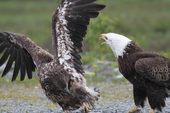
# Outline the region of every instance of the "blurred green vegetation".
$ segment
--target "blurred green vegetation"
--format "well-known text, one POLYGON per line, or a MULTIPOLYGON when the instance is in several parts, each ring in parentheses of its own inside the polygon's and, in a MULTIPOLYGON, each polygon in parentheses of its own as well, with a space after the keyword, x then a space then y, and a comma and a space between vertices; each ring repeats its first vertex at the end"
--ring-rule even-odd
MULTIPOLYGON (((88 30, 88 32, 84 42, 84 48, 85 52, 82 54, 84 63, 91 63, 97 59, 102 60, 112 60, 114 59, 111 51, 106 45, 102 45, 99 39, 101 33, 112 32, 120 33, 129 37, 136 41, 143 47, 148 50, 152 50, 163 53, 167 56, 170 56, 169 49, 170 51, 170 14, 169 16, 170 8, 170 0, 99 0, 99 3, 103 3, 107 6, 105 10, 101 12, 101 15, 97 18, 92 20, 88 30)), ((58 4, 58 0, 0 0, 0 31, 8 31, 26 34, 28 36, 37 43, 47 49, 51 50, 51 19, 52 15, 58 4)))
MULTIPOLYGON (((92 20, 89 27, 86 37, 84 41, 84 51, 82 54, 82 59, 84 64, 91 64, 94 72, 89 74, 91 76, 86 76, 87 81, 91 83, 89 84, 95 86, 100 87, 102 93, 102 97, 107 97, 110 102, 110 98, 116 98, 120 99, 122 97, 127 98, 130 91, 126 91, 124 90, 130 90, 126 87, 128 82, 124 79, 112 79, 111 82, 113 84, 102 82, 111 76, 109 75, 103 75, 98 76, 99 71, 103 69, 102 65, 103 65, 106 60, 111 61, 115 60, 115 59, 111 51, 106 45, 101 45, 102 42, 99 38, 102 33, 110 32, 114 32, 122 34, 129 37, 134 40, 144 48, 147 50, 157 51, 158 52, 165 56, 170 57, 170 0, 99 0, 99 3, 103 3, 107 6, 105 10, 101 12, 101 15, 97 18, 92 20), (120 85, 116 85, 116 83, 122 84, 122 90, 120 85), (97 64, 96 61, 101 61, 101 63, 97 64), (115 87, 117 89, 116 91, 121 90, 119 92, 115 92, 115 87), (128 93, 123 96, 124 92, 128 93)), ((51 45, 51 18, 53 13, 57 6, 59 0, 0 0, 0 31, 7 31, 25 34, 37 43, 52 52, 51 45)), ((41 87, 37 84, 39 79, 33 77, 33 80, 27 80, 24 82, 16 82, 12 83, 7 79, 0 79, 0 89, 1 97, 6 98, 10 98, 16 95, 16 98, 20 98, 22 94, 24 99, 30 97, 24 96, 22 92, 18 97, 18 91, 14 94, 16 87, 21 89, 28 90, 24 93, 31 92, 34 86, 41 87), (9 93, 2 93, 9 90, 9 93), (17 86, 20 85, 20 87, 17 86)), ((114 68, 118 63, 113 63, 114 68)), ((118 73, 110 73, 116 75, 118 73)), ((33 89, 37 90, 36 88, 33 89)))

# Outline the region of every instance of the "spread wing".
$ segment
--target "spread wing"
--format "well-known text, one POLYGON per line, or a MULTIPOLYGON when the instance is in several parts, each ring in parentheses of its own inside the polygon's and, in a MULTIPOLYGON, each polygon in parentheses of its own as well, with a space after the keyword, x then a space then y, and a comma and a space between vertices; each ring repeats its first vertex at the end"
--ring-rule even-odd
POLYGON ((169 80, 170 78, 170 74, 168 73, 170 73, 167 60, 165 58, 157 57, 152 57, 150 58, 144 58, 137 61, 136 61, 135 65, 135 69, 137 73, 138 73, 142 76, 143 76, 148 79, 155 82, 165 82, 169 80))
POLYGON ((88 23, 89 25, 90 18, 94 18, 98 16, 99 15, 99 11, 103 9, 105 7, 104 5, 100 5, 95 3, 96 0, 62 0, 58 8, 54 14, 53 17, 53 26, 54 44, 56 53, 56 57, 58 58, 60 64, 64 65, 66 68, 67 66, 75 68, 79 73, 83 73, 83 70, 81 64, 82 64, 80 60, 81 60, 80 52, 82 52, 82 44, 83 38, 86 34, 88 23))
MULTIPOLYGON (((0 66, 4 65, 2 64, 6 65, 3 71, 2 76, 2 77, 6 75, 10 70, 12 67, 13 65, 14 67, 12 79, 12 81, 16 80, 16 79, 19 73, 21 75, 20 78, 21 81, 24 80, 25 76, 27 75, 30 80, 32 77, 32 72, 34 72, 36 67, 34 63, 35 61, 36 65, 39 63, 38 60, 38 58, 40 62, 40 55, 37 53, 45 53, 41 48, 37 46, 28 38, 22 35, 20 35, 13 33, 4 32, 0 32, 0 66)), ((44 54, 44 56, 49 56, 45 54, 44 54)), ((41 57, 43 56, 42 54, 41 57)), ((50 56, 49 57, 50 59, 50 56)))

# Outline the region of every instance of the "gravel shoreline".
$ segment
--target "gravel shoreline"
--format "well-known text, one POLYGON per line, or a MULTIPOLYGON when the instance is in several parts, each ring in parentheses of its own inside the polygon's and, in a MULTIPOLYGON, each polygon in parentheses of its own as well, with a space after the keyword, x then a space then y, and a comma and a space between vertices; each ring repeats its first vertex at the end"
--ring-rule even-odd
MULTIPOLYGON (((27 80, 24 82, 12 83, 8 81, 3 82, 3 80, 1 81, 0 90, 0 113, 63 113, 61 107, 57 106, 56 106, 50 101, 47 98, 43 92, 38 82, 35 77, 34 81, 30 80, 32 81, 27 80)), ((96 83, 92 84, 92 86, 97 86, 101 91, 101 97, 97 103, 95 109, 89 113, 126 113, 129 108, 133 105, 132 89, 132 85, 126 82, 122 82, 119 78, 121 78, 121 76, 117 78, 117 74, 118 75, 120 75, 117 68, 113 70, 109 68, 113 68, 111 62, 98 62, 97 63, 98 68, 101 68, 97 71, 96 72, 95 70, 97 79, 98 78, 102 78, 103 83, 99 81, 96 83), (103 75, 108 75, 106 76, 103 79, 103 75), (99 67, 101 66, 101 63, 102 63, 102 67, 99 67), (103 70, 103 67, 106 67, 103 70), (115 80, 116 77, 117 79, 115 80)), ((170 113, 170 99, 169 97, 166 101, 166 107, 164 108, 162 113, 170 113)), ((90 73, 94 72, 94 67, 86 65, 85 70, 89 73, 90 73)), ((148 104, 146 104, 146 107, 139 113, 148 113, 148 104)), ((74 113, 81 113, 79 112, 71 112, 74 113)), ((93 79, 92 82, 93 83, 93 79)))
MULTIPOLYGON (((57 107, 55 107, 51 108, 47 106, 43 103, 38 102, 34 103, 30 102, 32 101, 16 100, 11 99, 7 100, 2 100, 1 98, 0 103, 0 113, 62 113, 62 112, 61 108, 57 107)), ((132 101, 127 101, 117 102, 118 101, 110 103, 105 104, 99 103, 96 106, 95 110, 89 113, 126 113, 128 109, 133 103, 132 101)), ((162 113, 170 113, 170 99, 167 99, 166 104, 167 102, 167 106, 164 108, 162 113)), ((139 113, 148 113, 148 107, 145 107, 143 111, 139 113)), ((77 112, 71 112, 74 113, 79 113, 77 112)))

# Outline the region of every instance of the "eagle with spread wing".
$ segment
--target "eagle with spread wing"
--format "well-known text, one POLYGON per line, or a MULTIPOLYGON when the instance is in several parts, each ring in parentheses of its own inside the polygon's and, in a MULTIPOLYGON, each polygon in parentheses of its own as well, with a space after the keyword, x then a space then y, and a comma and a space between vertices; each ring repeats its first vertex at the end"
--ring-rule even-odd
POLYGON ((30 80, 32 78, 32 74, 37 68, 37 71, 40 83, 47 97, 54 103, 58 103, 62 108, 65 111, 75 110, 81 108, 79 107, 84 107, 84 110, 88 110, 93 108, 94 102, 98 99, 99 93, 93 89, 87 88, 86 81, 84 77, 84 72, 82 66, 80 53, 82 52, 82 44, 83 38, 86 34, 87 28, 91 18, 95 18, 99 15, 99 11, 101 11, 106 6, 99 4, 95 3, 97 0, 61 0, 59 5, 52 18, 52 25, 53 43, 55 51, 54 55, 51 54, 35 44, 31 39, 23 35, 14 33, 6 32, 0 32, 0 51, 1 55, 0 62, 0 66, 7 64, 1 76, 5 76, 10 70, 13 64, 14 68, 12 79, 12 81, 16 80, 17 76, 20 75, 20 80, 23 81, 27 75, 30 80))

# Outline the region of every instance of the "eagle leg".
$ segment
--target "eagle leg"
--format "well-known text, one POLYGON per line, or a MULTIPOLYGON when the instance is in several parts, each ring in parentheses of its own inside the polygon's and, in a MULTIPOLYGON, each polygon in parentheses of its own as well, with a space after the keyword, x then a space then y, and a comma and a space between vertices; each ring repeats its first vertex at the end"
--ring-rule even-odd
POLYGON ((131 107, 130 107, 127 113, 133 113, 141 111, 141 108, 139 106, 135 106, 135 105, 131 107))
POLYGON ((87 103, 83 103, 82 108, 82 110, 85 112, 83 113, 88 113, 92 110, 89 108, 89 104, 87 103))

